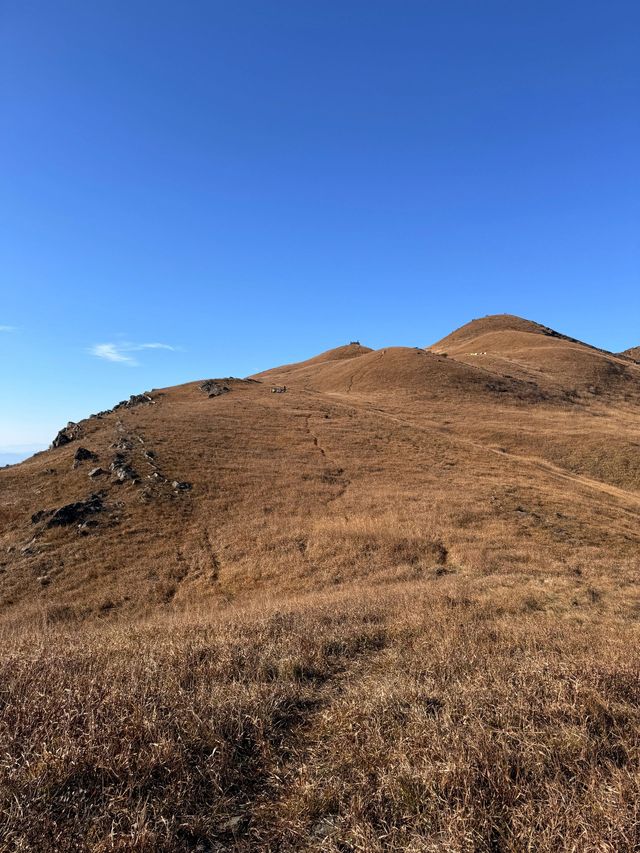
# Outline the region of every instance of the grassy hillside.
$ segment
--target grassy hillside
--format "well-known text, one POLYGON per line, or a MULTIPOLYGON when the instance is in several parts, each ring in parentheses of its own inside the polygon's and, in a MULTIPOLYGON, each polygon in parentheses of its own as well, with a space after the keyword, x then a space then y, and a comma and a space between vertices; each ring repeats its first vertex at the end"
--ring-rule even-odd
POLYGON ((640 365, 503 314, 469 324, 428 350, 393 346, 374 352, 356 342, 298 364, 275 368, 249 380, 219 379, 154 390, 64 429, 52 449, 0 472, 0 803, 0 849, 10 851, 360 851, 487 851, 636 851, 639 847, 640 573, 640 365))

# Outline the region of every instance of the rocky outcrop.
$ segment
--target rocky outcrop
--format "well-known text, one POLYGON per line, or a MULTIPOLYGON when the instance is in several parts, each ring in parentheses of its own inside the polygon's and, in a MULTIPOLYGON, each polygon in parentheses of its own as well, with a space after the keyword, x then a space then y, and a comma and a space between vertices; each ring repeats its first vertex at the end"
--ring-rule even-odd
POLYGON ((78 424, 74 422, 69 422, 66 427, 60 430, 54 439, 51 445, 51 448, 57 448, 65 445, 78 438, 80 432, 80 428, 78 424))
POLYGON ((46 527, 66 526, 77 523, 79 524, 83 522, 89 517, 103 510, 103 501, 101 496, 93 493, 90 497, 83 501, 79 501, 64 505, 56 509, 48 510, 42 510, 32 515, 31 520, 34 525, 48 518, 46 527))
POLYGON ((100 411, 91 415, 90 418, 100 419, 119 410, 126 409, 130 409, 140 405, 151 404, 155 404, 156 400, 147 393, 131 395, 129 399, 121 401, 110 409, 100 411))
POLYGON ((120 454, 118 453, 110 465, 110 469, 119 482, 129 482, 138 483, 140 478, 136 471, 130 466, 125 458, 120 454))
POLYGON ((131 395, 129 399, 118 403, 113 407, 112 411, 116 411, 125 408, 133 408, 140 405, 150 404, 154 404, 155 402, 151 396, 145 393, 141 394, 131 395))
POLYGON ((74 462, 78 463, 89 460, 94 461, 98 459, 97 454, 83 447, 78 447, 74 455, 74 462))
POLYGON ((88 516, 100 512, 103 508, 103 503, 102 498, 98 495, 94 494, 84 501, 80 501, 65 505, 55 510, 48 522, 46 527, 63 526, 83 522, 88 516))
POLYGON ((230 391, 229 387, 220 383, 220 381, 210 379, 205 381, 200 384, 200 390, 207 394, 209 398, 217 397, 230 391))

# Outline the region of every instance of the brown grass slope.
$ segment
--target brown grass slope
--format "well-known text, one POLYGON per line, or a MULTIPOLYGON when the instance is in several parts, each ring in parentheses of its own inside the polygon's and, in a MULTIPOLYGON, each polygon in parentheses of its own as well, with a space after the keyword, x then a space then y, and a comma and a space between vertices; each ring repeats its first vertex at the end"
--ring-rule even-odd
POLYGON ((288 382, 292 386, 315 391, 378 394, 388 395, 397 393, 450 398, 452 394, 473 395, 489 401, 495 396, 493 392, 508 392, 517 397, 535 398, 541 396, 536 384, 501 377, 475 365, 465 365, 418 348, 388 347, 377 351, 370 350, 343 361, 333 360, 311 361, 270 370, 256 375, 257 379, 280 383, 288 382))
POLYGON ((373 588, 368 585, 226 611, 215 619, 203 613, 139 624, 95 626, 6 639, 1 664, 0 848, 9 851, 136 851, 166 853, 277 851, 490 853, 512 851, 635 853, 638 848, 640 690, 637 621, 620 619, 605 587, 593 587, 585 576, 580 592, 492 578, 446 575, 373 588))
POLYGON ((637 401, 640 393, 640 372, 624 358, 588 345, 533 322, 509 315, 498 315, 472 321, 430 347, 433 352, 444 353, 462 362, 481 365, 501 375, 531 380, 551 391, 573 394, 617 394, 637 401))
POLYGON ((626 350, 619 355, 625 356, 634 360, 640 362, 640 346, 636 347, 633 347, 626 350))
POLYGON ((256 374, 256 377, 267 376, 272 372, 277 373, 281 376, 285 377, 300 370, 314 365, 345 361, 372 352, 370 348, 362 345, 358 342, 350 342, 352 343, 328 350, 304 361, 300 362, 283 365, 271 371, 264 371, 263 374, 256 374))
MULTIPOLYGON (((308 361, 260 374, 262 381, 221 380, 228 391, 212 398, 196 383, 152 392, 150 400, 84 420, 72 442, 0 471, 0 610, 7 619, 29 612, 54 620, 180 606, 205 598, 215 606, 251 595, 258 587, 291 591, 372 576, 418 571, 439 560, 470 569, 487 571, 609 564, 614 554, 621 566, 635 564, 640 477, 635 396, 618 394, 617 376, 597 394, 568 395, 555 374, 525 381, 484 362, 470 363, 417 349, 395 347, 374 351, 355 343, 308 361), (48 512, 97 494, 102 510, 66 525, 54 525, 48 512), (136 478, 120 482, 111 469, 119 460, 136 478), (94 453, 93 461, 73 461, 79 446, 94 453), (287 381, 287 394, 270 394, 270 382, 287 381), (105 473, 91 479, 88 472, 98 465, 105 473)), ((456 341, 501 336, 503 353, 519 334, 542 340, 549 364, 556 366, 569 345, 579 360, 605 357, 597 351, 543 331, 534 324, 501 317, 474 322, 450 337, 456 341)), ((626 362, 633 386, 640 369, 626 362)))
POLYGON ((70 442, 0 471, 0 635, 3 643, 0 715, 0 849, 27 851, 511 851, 638 850, 640 571, 640 405, 634 391, 640 367, 516 318, 477 320, 428 351, 393 346, 375 352, 356 344, 258 375, 259 381, 226 379, 167 388, 79 423, 70 442), (624 362, 627 379, 601 364, 624 362), (287 384, 286 394, 272 394, 270 384, 287 384), (79 446, 95 456, 75 460, 79 446), (584 382, 594 369, 598 387, 584 382))

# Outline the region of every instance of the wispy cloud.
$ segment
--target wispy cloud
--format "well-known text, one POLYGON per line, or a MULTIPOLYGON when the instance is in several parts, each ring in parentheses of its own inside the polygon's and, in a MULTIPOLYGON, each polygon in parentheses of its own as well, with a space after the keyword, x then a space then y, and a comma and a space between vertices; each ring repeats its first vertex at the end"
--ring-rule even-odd
POLYGON ((16 327, 9 325, 0 325, 0 333, 7 333, 11 332, 16 331, 16 327))
POLYGON ((130 366, 137 366, 139 362, 132 353, 147 350, 162 350, 177 351, 178 348, 167 344, 155 342, 147 343, 113 342, 101 343, 93 345, 89 350, 90 354, 100 359, 115 363, 126 364, 130 366))
POLYGON ((163 349, 172 351, 176 351, 178 349, 175 347, 167 344, 157 343, 149 343, 139 344, 133 348, 142 350, 147 349, 163 349))
POLYGON ((112 362, 127 363, 133 365, 137 364, 136 360, 121 349, 119 345, 111 343, 95 344, 90 350, 90 353, 96 357, 112 362))

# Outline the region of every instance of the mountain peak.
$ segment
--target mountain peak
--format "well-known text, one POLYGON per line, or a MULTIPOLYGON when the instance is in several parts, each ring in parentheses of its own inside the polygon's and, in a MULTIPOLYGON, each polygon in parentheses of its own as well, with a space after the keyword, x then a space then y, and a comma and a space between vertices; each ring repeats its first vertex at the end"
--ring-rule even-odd
POLYGON ((550 328, 536 322, 510 314, 494 314, 472 320, 456 329, 444 338, 434 344, 429 348, 438 351, 442 349, 445 342, 449 345, 456 344, 481 335, 498 332, 521 332, 564 338, 564 336, 550 328))

